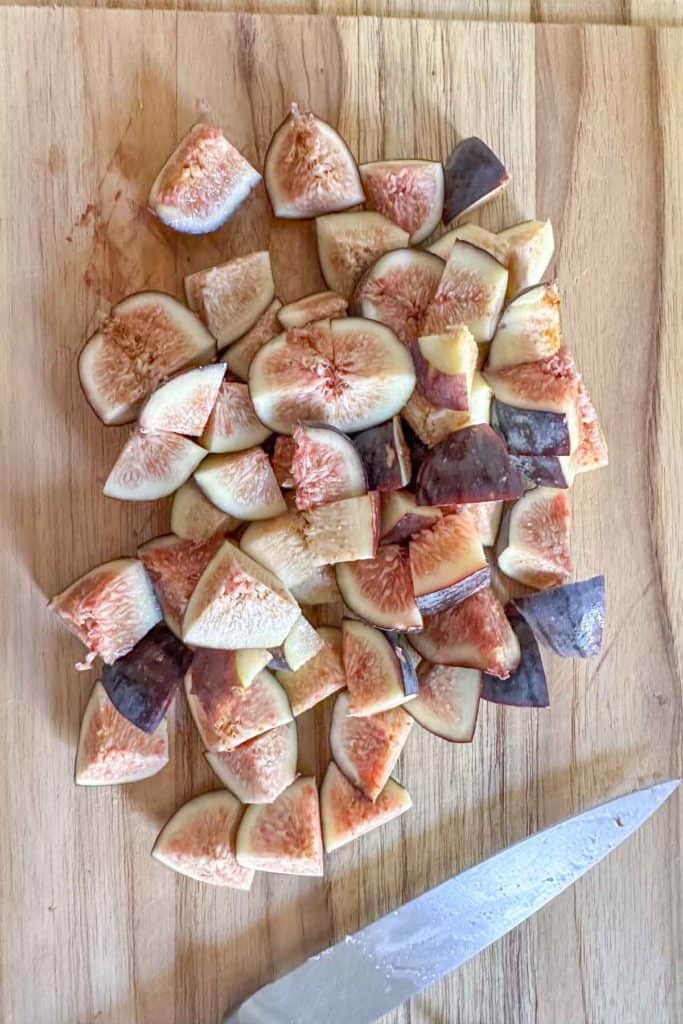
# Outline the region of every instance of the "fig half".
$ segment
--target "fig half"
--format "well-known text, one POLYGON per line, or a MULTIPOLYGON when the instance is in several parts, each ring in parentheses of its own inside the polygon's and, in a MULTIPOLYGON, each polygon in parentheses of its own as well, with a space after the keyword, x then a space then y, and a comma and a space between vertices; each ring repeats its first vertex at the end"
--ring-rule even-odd
POLYGON ((316 221, 318 255, 322 273, 328 287, 350 301, 359 280, 370 265, 386 252, 408 246, 409 234, 378 213, 370 211, 350 212, 319 217, 316 221))
POLYGON ((258 418, 254 409, 247 384, 234 381, 223 381, 199 442, 212 453, 238 452, 259 445, 269 437, 271 432, 258 418))
POLYGON ((105 496, 127 501, 144 501, 155 500, 172 494, 192 475, 206 455, 205 449, 180 435, 163 431, 135 429, 130 436, 108 476, 103 489, 105 496))
POLYGON ((373 801, 377 798, 386 784, 404 747, 413 724, 412 720, 401 706, 377 714, 353 718, 349 713, 349 696, 343 692, 336 698, 330 730, 330 749, 334 760, 347 779, 373 801))
POLYGON ((508 184, 509 176, 505 166, 491 149, 478 137, 470 137, 461 140, 453 149, 445 163, 445 189, 443 213, 443 223, 447 224, 454 219, 461 216, 494 199, 508 184))
POLYGON ((226 368, 224 364, 211 364, 202 367, 183 372, 159 387, 146 402, 139 416, 139 426, 144 430, 158 430, 193 436, 201 435, 217 399, 226 368))
POLYGON ((349 714, 360 717, 377 713, 403 704, 417 694, 417 676, 398 635, 382 631, 365 623, 345 618, 342 624, 342 649, 349 699, 349 714))
POLYGON ((415 601, 413 591, 408 552, 398 545, 388 544, 380 547, 375 557, 359 561, 341 563, 336 566, 337 583, 344 602, 351 611, 366 621, 383 629, 403 631, 422 628, 422 618, 415 601))
POLYGON ((445 665, 433 665, 422 661, 418 667, 419 692, 415 700, 405 708, 419 724, 430 732, 450 742, 461 743, 471 742, 475 731, 482 688, 482 673, 475 669, 445 665))
POLYGON ((229 345, 251 328, 270 305, 274 298, 274 290, 269 251, 257 251, 222 264, 195 273, 186 277, 184 284, 188 304, 207 326, 220 345, 229 345))
POLYGON ((561 343, 560 300, 557 285, 553 282, 532 287, 520 293, 508 304, 501 317, 488 354, 487 368, 493 370, 522 363, 532 362, 552 356, 559 348, 561 343))
POLYGON ((282 307, 278 313, 279 322, 285 329, 302 327, 313 321, 325 319, 332 319, 346 315, 348 304, 347 300, 341 295, 334 291, 324 291, 305 296, 282 307))
POLYGON ((241 520, 256 520, 267 519, 285 512, 286 506, 267 456, 261 448, 255 447, 244 451, 225 454, 215 454, 208 456, 193 478, 210 501, 224 512, 241 520))
POLYGON ((403 248, 393 250, 378 259, 366 272, 359 282, 354 295, 354 306, 362 316, 386 324, 406 346, 412 345, 418 337, 425 314, 435 295, 444 271, 444 263, 436 256, 422 250, 403 248))
POLYGON ((193 480, 188 480, 175 493, 171 510, 171 530, 178 537, 201 544, 215 534, 228 534, 239 525, 240 521, 226 514, 212 504, 193 480))
POLYGON ((409 553, 413 590, 418 608, 422 614, 432 614, 458 603, 477 591, 490 585, 491 575, 484 551, 476 520, 472 512, 463 507, 440 519, 430 529, 421 532, 409 541, 409 553))
POLYGON ((418 472, 416 497, 419 505, 439 506, 483 501, 515 500, 523 493, 521 474, 511 460, 504 443, 491 427, 483 423, 452 432, 425 456, 418 472))
POLYGON ((348 436, 332 427, 323 424, 299 423, 294 432, 294 453, 291 465, 292 476, 296 489, 296 504, 298 509, 306 510, 324 504, 365 494, 368 488, 363 462, 357 448, 348 436))
POLYGON ((275 297, 268 307, 258 319, 252 328, 237 341, 231 344, 228 349, 221 354, 221 359, 227 366, 231 373, 243 381, 247 381, 250 364, 255 354, 263 345, 281 332, 281 324, 276 316, 283 304, 275 297))
POLYGON ((276 672, 277 678, 287 694, 293 715, 298 716, 346 686, 346 678, 342 657, 342 631, 335 627, 320 627, 318 633, 323 642, 323 646, 319 652, 297 670, 281 670, 276 672))
POLYGON ((397 490, 409 484, 412 472, 410 452, 404 437, 400 417, 395 415, 391 420, 357 434, 353 437, 353 442, 360 455, 367 479, 369 488, 373 491, 383 492, 397 490))
POLYGON ((421 335, 448 333, 452 328, 463 324, 467 326, 476 342, 489 342, 496 329, 505 298, 508 274, 506 268, 489 253, 468 242, 457 240, 454 245, 444 269, 442 277, 424 316, 420 331, 421 335))
POLYGON ((505 247, 505 254, 503 261, 509 270, 508 289, 508 297, 514 297, 525 289, 535 285, 542 281, 554 254, 554 242, 553 229, 550 220, 543 221, 529 221, 518 224, 499 232, 497 236, 499 244, 505 247))
POLYGON ((440 162, 410 159, 378 161, 361 165, 359 169, 368 208, 379 212, 408 233, 412 245, 418 244, 432 233, 441 219, 444 199, 444 171, 440 162))
POLYGON ((411 808, 412 802, 407 790, 390 777, 374 802, 349 782, 334 762, 330 762, 320 790, 320 807, 325 850, 328 854, 355 839, 390 821, 411 808))
POLYGON ((207 761, 224 786, 232 792, 243 804, 271 803, 295 780, 298 751, 297 728, 293 721, 277 727, 240 745, 231 751, 209 752, 205 754, 207 761))
POLYGON ((201 543, 182 539, 170 533, 150 540, 139 548, 137 553, 150 577, 167 625, 177 636, 181 636, 183 616, 192 593, 204 569, 223 542, 221 534, 215 534, 201 543))

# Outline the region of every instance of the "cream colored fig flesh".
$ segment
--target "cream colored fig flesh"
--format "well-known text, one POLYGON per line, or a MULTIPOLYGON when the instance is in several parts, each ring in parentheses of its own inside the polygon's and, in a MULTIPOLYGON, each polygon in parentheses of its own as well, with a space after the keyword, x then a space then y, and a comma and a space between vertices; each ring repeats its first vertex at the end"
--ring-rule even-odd
POLYGON ((369 494, 337 501, 303 512, 305 537, 314 561, 317 565, 327 565, 373 558, 376 553, 379 535, 379 498, 375 492, 369 494))
POLYGON ((561 585, 570 580, 573 568, 570 548, 571 514, 567 490, 540 486, 528 491, 510 509, 502 531, 501 549, 498 555, 498 566, 507 576, 535 589, 545 589, 561 585))
POLYGON ((488 354, 487 369, 494 370, 523 363, 532 362, 552 356, 561 346, 560 301, 556 283, 534 286, 516 296, 508 305, 503 312, 488 354))
POLYGON ((284 329, 302 327, 313 321, 324 319, 332 319, 346 314, 348 304, 345 298, 334 291, 323 291, 303 297, 282 307, 278 313, 278 320, 284 329))
POLYGON ((133 432, 124 446, 105 483, 103 492, 106 496, 127 501, 142 501, 155 500, 172 494, 190 477, 205 457, 205 450, 188 439, 176 434, 159 431, 147 431, 138 429, 133 432))
POLYGON ((240 520, 226 514, 211 503, 192 479, 181 486, 175 493, 171 510, 171 530, 178 537, 200 543, 217 533, 229 533, 239 525, 240 520))
POLYGON ((497 237, 500 244, 505 245, 506 253, 503 261, 509 269, 509 276, 507 292, 509 299, 515 296, 525 289, 539 283, 546 273, 554 254, 554 238, 552 225, 549 219, 545 221, 529 221, 520 223, 500 232, 497 237))

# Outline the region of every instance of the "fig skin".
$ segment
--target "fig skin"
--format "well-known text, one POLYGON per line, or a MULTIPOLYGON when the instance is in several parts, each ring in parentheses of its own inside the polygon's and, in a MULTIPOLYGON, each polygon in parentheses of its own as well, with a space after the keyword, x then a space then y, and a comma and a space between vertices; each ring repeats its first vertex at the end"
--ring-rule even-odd
POLYGON ((539 640, 556 654, 562 657, 594 657, 598 655, 602 646, 605 615, 605 576, 596 576, 587 580, 568 584, 526 597, 513 599, 513 605, 530 626, 539 640))
POLYGON ((450 434, 424 457, 418 474, 416 495, 418 505, 442 505, 501 500, 515 500, 523 494, 522 479, 518 469, 512 462, 503 442, 491 427, 485 424, 478 424, 450 434))
POLYGON ((514 454, 510 456, 512 461, 517 467, 525 480, 529 481, 533 485, 560 488, 569 488, 573 482, 575 470, 572 465, 572 458, 563 456, 518 456, 514 454))
POLYGON ((510 453, 517 455, 569 455, 571 451, 571 439, 566 414, 551 412, 519 409, 495 399, 492 404, 491 418, 493 427, 504 440, 510 453))
POLYGON ((455 219, 494 199, 508 184, 509 176, 505 166, 490 148, 480 139, 473 136, 462 140, 455 146, 446 161, 444 169, 445 187, 443 213, 443 223, 446 225, 455 219))
POLYGON ((410 451, 404 437, 400 417, 395 416, 390 420, 357 434, 353 437, 353 442, 360 455, 367 478, 368 488, 372 491, 384 492, 398 490, 409 485, 412 473, 410 451))
POLYGON ((537 643, 532 630, 524 619, 516 610, 513 605, 507 605, 506 612, 512 628, 519 642, 521 654, 520 664, 505 681, 487 674, 483 674, 482 687, 482 698, 490 702, 509 706, 541 708, 548 707, 550 703, 546 677, 537 643))

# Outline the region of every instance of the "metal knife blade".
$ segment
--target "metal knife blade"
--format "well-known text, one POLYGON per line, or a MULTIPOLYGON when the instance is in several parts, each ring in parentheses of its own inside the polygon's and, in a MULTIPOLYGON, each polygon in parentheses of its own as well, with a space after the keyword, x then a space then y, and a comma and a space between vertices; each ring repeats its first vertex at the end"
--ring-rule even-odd
POLYGON ((358 1024, 368 1024, 393 1009, 459 966, 534 914, 618 846, 650 816, 678 786, 681 780, 670 780, 607 802, 525 839, 434 888, 307 961, 283 977, 259 990, 224 1020, 224 1024, 358 1024))

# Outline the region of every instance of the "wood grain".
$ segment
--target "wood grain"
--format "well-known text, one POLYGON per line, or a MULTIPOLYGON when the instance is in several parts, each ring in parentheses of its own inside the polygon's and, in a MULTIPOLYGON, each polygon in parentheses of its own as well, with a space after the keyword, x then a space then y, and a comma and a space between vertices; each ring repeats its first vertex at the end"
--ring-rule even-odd
MULTIPOLYGON (((4 1024, 216 1024, 225 1009, 305 956, 510 841, 612 795, 680 772, 680 679, 683 660, 683 593, 680 580, 681 406, 683 97, 680 88, 683 32, 420 21, 274 18, 179 12, 37 10, 0 10, 0 35, 11 58, 0 63, 0 123, 11 144, 0 149, 0 313, 6 334, 0 377, 3 579, 0 609, 6 635, 0 728, 0 1018, 4 1024), (209 110, 256 163, 293 95, 338 124, 362 159, 405 153, 444 156, 456 135, 478 131, 503 153, 514 176, 506 197, 480 214, 490 228, 535 213, 555 220, 566 333, 597 403, 611 446, 611 469, 579 478, 574 489, 576 575, 606 571, 610 619, 604 651, 596 664, 551 663, 552 709, 542 714, 483 707, 475 743, 458 749, 415 731, 399 770, 416 803, 411 814, 331 858, 325 881, 260 876, 250 895, 210 890, 167 872, 148 857, 157 829, 180 802, 214 783, 181 707, 169 768, 155 779, 117 791, 78 791, 70 781, 75 741, 90 682, 72 670, 80 648, 46 613, 45 600, 74 576, 168 528, 167 508, 119 505, 99 492, 126 429, 103 428, 90 413, 78 387, 75 360, 82 341, 110 302, 143 285, 176 290, 186 270, 263 244, 271 246, 278 289, 286 299, 318 281, 309 226, 272 224, 262 191, 224 229, 207 239, 178 239, 147 217, 143 204, 156 168, 199 110, 209 110)), ((683 997, 674 969, 680 951, 680 798, 573 890, 453 976, 387 1018, 387 1024, 516 1022, 675 1024, 683 997)), ((302 720, 302 767, 322 771, 327 757, 326 708, 302 720)))

